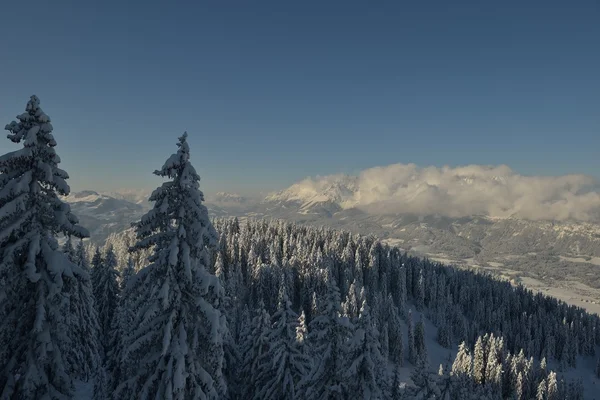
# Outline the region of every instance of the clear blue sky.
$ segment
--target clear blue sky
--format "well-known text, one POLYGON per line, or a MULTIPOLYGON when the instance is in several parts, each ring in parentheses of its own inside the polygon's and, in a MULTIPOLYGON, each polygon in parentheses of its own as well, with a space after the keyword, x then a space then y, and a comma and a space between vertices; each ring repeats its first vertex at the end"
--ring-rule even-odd
MULTIPOLYGON (((151 174, 175 149, 176 137, 184 130, 189 131, 194 163, 201 175, 205 192, 217 190, 250 191, 280 189, 307 175, 354 172, 367 167, 402 162, 422 165, 507 164, 520 173, 550 175, 577 173, 600 176, 600 4, 597 0, 557 1, 191 1, 81 1, 4 0, 0 8, 2 19, 0 26, 0 121, 4 126, 23 110, 30 95, 36 93, 54 123, 58 149, 74 190, 156 186, 161 182, 151 174)), ((0 154, 17 147, 6 139, 0 141, 0 154)))

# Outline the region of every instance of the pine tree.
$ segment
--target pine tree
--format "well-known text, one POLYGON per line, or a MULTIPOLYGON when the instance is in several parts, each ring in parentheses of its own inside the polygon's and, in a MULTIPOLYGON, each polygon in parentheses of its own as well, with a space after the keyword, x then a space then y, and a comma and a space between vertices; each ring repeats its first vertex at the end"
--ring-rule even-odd
POLYGON ((119 290, 122 296, 123 296, 126 290, 127 286, 131 279, 135 274, 135 264, 133 259, 134 258, 130 256, 124 269, 121 275, 121 279, 119 285, 119 290))
POLYGON ((308 330, 306 324, 306 318, 305 313, 306 312, 302 311, 298 319, 298 324, 296 328, 296 340, 298 344, 302 347, 304 353, 305 350, 304 347, 306 339, 308 334, 308 330))
POLYGON ((393 400, 399 400, 403 399, 403 391, 401 387, 402 381, 401 383, 400 369, 397 365, 394 369, 394 375, 392 381, 390 393, 390 398, 393 400))
POLYGON ((102 295, 98 291, 100 279, 102 275, 104 260, 100 251, 100 247, 95 247, 95 251, 91 261, 92 268, 90 273, 93 291, 94 298, 96 299, 102 295))
POLYGON ((485 345, 481 336, 479 336, 476 341, 474 350, 473 359, 473 379, 476 384, 481 385, 484 383, 485 375, 485 360, 484 347, 485 345))
POLYGON ((102 343, 107 352, 111 337, 115 314, 119 303, 119 290, 117 264, 115 255, 111 246, 107 249, 104 261, 96 268, 100 268, 95 271, 94 278, 98 280, 94 282, 94 289, 96 296, 96 306, 100 328, 102 343))
POLYGON ((269 353, 270 342, 271 322, 269 314, 264 308, 264 304, 260 302, 259 308, 249 327, 244 345, 244 358, 242 370, 242 376, 245 383, 244 394, 244 399, 253 399, 260 389, 258 385, 259 380, 258 377, 260 373, 270 367, 268 360, 263 356, 269 353))
POLYGON ((343 379, 344 398, 362 398, 379 399, 388 398, 387 391, 387 376, 386 361, 381 353, 378 338, 379 335, 370 314, 370 310, 366 301, 364 301, 352 340, 348 344, 348 355, 346 359, 346 367, 344 368, 343 379))
POLYGON ((555 372, 551 371, 548 376, 547 381, 547 395, 546 399, 549 400, 558 400, 559 398, 559 392, 558 387, 557 376, 555 372))
MULTIPOLYGON (((91 281, 89 275, 88 257, 83 242, 79 241, 77 247, 70 252, 73 262, 81 268, 87 275, 87 279, 76 275, 72 281, 69 296, 71 315, 75 316, 69 329, 70 342, 67 346, 66 354, 71 354, 74 375, 80 379, 87 381, 94 376, 95 372, 101 365, 101 356, 100 327, 96 310, 91 281)), ((68 246, 71 250, 73 246, 68 246)))
POLYGON ((408 326, 408 359, 411 364, 416 365, 418 360, 418 356, 415 345, 415 334, 413 324, 412 313, 409 309, 407 320, 408 326))
POLYGON ((135 318, 135 310, 133 309, 132 302, 128 294, 130 288, 129 284, 135 275, 133 258, 130 257, 122 277, 120 284, 120 296, 118 300, 118 305, 113 319, 109 338, 110 342, 106 350, 106 368, 109 372, 108 377, 101 377, 105 381, 104 385, 111 389, 105 391, 110 394, 115 388, 117 384, 122 378, 121 374, 124 367, 124 361, 122 357, 124 349, 124 340, 133 328, 133 322, 135 318))
POLYGON ((544 379, 542 379, 537 387, 536 400, 545 400, 547 399, 546 394, 547 396, 547 391, 546 380, 544 379))
POLYGON ((256 385, 259 389, 253 398, 263 400, 293 399, 298 397, 298 383, 307 374, 310 367, 310 360, 303 352, 297 340, 296 332, 298 327, 298 316, 291 308, 291 303, 288 298, 286 288, 281 286, 281 300, 277 310, 272 317, 272 328, 269 334, 269 351, 263 355, 265 359, 261 365, 268 367, 261 370, 257 377, 256 385))
POLYGON ((457 398, 467 398, 471 394, 472 382, 472 357, 464 340, 459 346, 458 352, 453 362, 450 374, 452 378, 454 387, 453 392, 457 398))
POLYGON ((411 377, 416 387, 411 392, 411 399, 420 400, 432 400, 441 398, 441 392, 438 383, 438 376, 429 372, 428 364, 425 358, 419 358, 415 367, 412 372, 411 377))
POLYGON ((427 360, 427 351, 425 337, 425 326, 422 314, 419 321, 416 325, 414 331, 414 346, 417 359, 422 359, 427 360))
POLYGON ((389 342, 389 325, 386 321, 383 325, 380 335, 381 353, 382 355, 386 361, 389 359, 390 351, 389 352, 390 347, 389 342))
POLYGON ((323 308, 323 312, 312 320, 309 326, 308 340, 316 359, 312 369, 305 379, 301 383, 301 387, 305 392, 305 397, 316 400, 335 399, 342 399, 342 389, 341 384, 343 380, 342 374, 345 361, 345 346, 352 330, 352 325, 347 318, 341 316, 340 296, 337 286, 333 277, 329 276, 327 281, 328 285, 328 295, 323 308))
POLYGON ((10 132, 8 138, 15 143, 23 143, 23 148, 0 156, 0 385, 0 399, 67 398, 73 395, 72 370, 63 351, 69 343, 70 327, 84 325, 77 315, 72 315, 66 285, 74 289, 77 281, 88 282, 89 275, 58 250, 57 233, 80 238, 89 236, 88 232, 78 225, 78 219, 71 214, 69 205, 61 201, 58 195, 69 195, 70 189, 66 182, 68 174, 58 167, 60 160, 54 149, 57 144, 52 134, 53 128, 49 117, 41 110, 39 97, 31 96, 25 112, 4 128, 10 132))
POLYGON ((143 400, 156 397, 178 399, 205 398, 210 399, 223 398, 226 394, 226 385, 222 373, 224 352, 223 343, 227 328, 225 318, 218 309, 225 293, 218 279, 206 270, 210 263, 208 249, 217 246, 217 235, 209 219, 206 207, 202 204, 204 197, 199 188, 199 177, 189 161, 189 148, 185 132, 179 139, 178 149, 155 174, 170 179, 152 193, 149 200, 155 205, 136 226, 138 241, 132 250, 153 248, 150 264, 136 274, 128 294, 134 309, 139 310, 133 324, 135 328, 124 341, 123 359, 128 360, 122 380, 117 386, 114 396, 118 398, 137 398, 143 400))
POLYGON ((388 315, 388 331, 389 353, 389 360, 399 366, 403 366, 404 360, 403 337, 401 328, 399 312, 393 301, 387 303, 389 308, 388 315))

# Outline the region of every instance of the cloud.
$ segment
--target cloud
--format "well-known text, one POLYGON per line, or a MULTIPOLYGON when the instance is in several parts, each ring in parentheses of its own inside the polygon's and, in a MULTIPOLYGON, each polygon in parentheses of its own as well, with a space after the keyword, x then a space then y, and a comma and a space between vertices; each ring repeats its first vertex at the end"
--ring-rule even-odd
POLYGON ((600 187, 597 181, 590 177, 582 175, 572 175, 549 177, 520 175, 504 165, 494 166, 468 165, 454 168, 448 167, 430 167, 420 168, 413 164, 394 164, 387 166, 367 169, 352 177, 336 175, 306 179, 293 186, 296 193, 317 194, 321 197, 324 191, 336 198, 345 208, 356 207, 379 213, 412 213, 422 215, 438 214, 453 217, 477 215, 487 215, 493 217, 516 217, 535 220, 565 220, 600 221, 600 187))

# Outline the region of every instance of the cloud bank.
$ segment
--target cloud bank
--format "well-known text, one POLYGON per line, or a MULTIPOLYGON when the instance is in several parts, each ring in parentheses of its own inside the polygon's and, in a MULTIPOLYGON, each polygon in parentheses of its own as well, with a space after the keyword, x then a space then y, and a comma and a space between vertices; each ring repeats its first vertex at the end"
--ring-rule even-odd
POLYGON ((344 208, 357 207, 379 213, 412 213, 422 215, 438 214, 451 217, 482 215, 494 217, 515 217, 534 220, 557 220, 600 221, 600 185, 593 178, 582 175, 572 175, 549 177, 520 175, 504 165, 498 166, 471 165, 453 168, 449 167, 430 167, 420 168, 413 164, 396 164, 366 169, 357 176, 344 176, 336 175, 306 179, 288 188, 299 197, 306 199, 307 193, 315 196, 313 200, 320 200, 327 197, 341 204, 344 208))

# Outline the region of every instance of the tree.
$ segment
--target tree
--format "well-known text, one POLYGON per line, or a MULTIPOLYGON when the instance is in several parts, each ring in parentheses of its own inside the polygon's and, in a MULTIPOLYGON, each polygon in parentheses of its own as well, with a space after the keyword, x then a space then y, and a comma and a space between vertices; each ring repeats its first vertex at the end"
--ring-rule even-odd
POLYGON ((415 334, 413 324, 412 313, 410 309, 407 316, 408 332, 408 359, 411 364, 416 365, 418 360, 418 356, 415 345, 415 334))
POLYGON ((275 400, 280 399, 295 399, 298 395, 298 383, 307 373, 310 368, 310 360, 303 352, 297 340, 296 332, 298 327, 298 315, 293 311, 284 285, 281 289, 282 294, 278 309, 272 317, 272 328, 269 334, 269 351, 263 355, 265 359, 262 365, 267 367, 260 371, 256 385, 259 389, 255 395, 255 399, 275 400))
POLYGON ((270 335, 271 323, 269 314, 265 309, 262 300, 253 319, 245 340, 243 350, 244 357, 242 371, 243 369, 242 377, 245 382, 244 395, 245 400, 254 398, 260 388, 256 385, 259 381, 258 377, 261 371, 269 368, 269 365, 262 364, 269 361, 262 356, 268 354, 270 343, 270 335))
POLYGON ((60 160, 54 149, 57 144, 52 134, 53 127, 49 117, 41 110, 38 96, 31 96, 25 112, 5 127, 10 141, 23 144, 23 148, 0 156, 0 395, 2 399, 57 398, 73 396, 72 369, 63 352, 70 340, 70 328, 85 324, 70 309, 69 294, 76 292, 77 281, 87 282, 90 276, 58 249, 57 234, 81 238, 89 236, 88 231, 78 225, 78 219, 71 213, 69 205, 61 200, 58 195, 68 196, 70 189, 66 181, 69 175, 58 167, 60 160))
POLYGON ((112 246, 108 247, 104 261, 99 264, 93 278, 98 279, 94 282, 94 286, 96 297, 96 305, 103 347, 108 351, 108 347, 112 333, 113 321, 119 302, 119 290, 117 264, 115 255, 112 246))
POLYGON ((388 302, 388 331, 389 353, 389 360, 399 366, 403 366, 404 358, 403 339, 402 335, 399 312, 390 295, 388 302))
POLYGON ((469 351, 469 349, 464 340, 459 346, 458 352, 452 365, 451 374, 454 384, 454 388, 453 392, 460 398, 467 398, 471 393, 472 381, 472 357, 469 351))
MULTIPOLYGON (((75 275, 73 280, 66 280, 71 288, 68 292, 70 305, 70 315, 76 317, 71 319, 71 323, 69 327, 70 343, 68 343, 66 353, 72 355, 72 363, 74 376, 85 381, 94 376, 95 372, 102 364, 101 356, 100 327, 96 310, 91 281, 89 277, 89 270, 88 257, 82 240, 78 242, 76 249, 70 251, 73 262, 85 272, 88 278, 84 280, 83 276, 75 275)), ((68 240, 67 248, 72 249, 68 240)))
POLYGON ((306 324, 306 318, 304 310, 303 309, 298 319, 298 324, 296 328, 296 340, 298 344, 302 347, 304 353, 304 346, 306 339, 308 335, 308 330, 306 324))
POLYGON ((412 372, 411 377, 416 387, 411 392, 411 399, 420 400, 432 400, 441 398, 441 391, 438 385, 438 376, 429 372, 428 364, 425 358, 419 358, 415 367, 412 372))
POLYGON ((186 132, 179 138, 178 149, 155 174, 168 180, 152 193, 149 200, 155 205, 135 226, 138 240, 132 250, 154 248, 149 264, 134 276, 128 296, 134 309, 139 310, 133 324, 136 328, 125 338, 123 357, 127 362, 123 376, 114 393, 114 397, 147 399, 157 397, 170 399, 221 398, 226 395, 226 385, 222 373, 224 353, 223 342, 227 328, 225 316, 218 310, 225 294, 217 278, 208 272, 207 267, 210 263, 208 249, 214 249, 217 243, 217 235, 209 219, 206 207, 202 204, 204 197, 199 188, 200 178, 189 161, 190 154, 186 132))
POLYGON ((135 318, 135 312, 128 291, 130 288, 130 283, 135 273, 133 259, 131 256, 124 271, 120 284, 120 295, 118 301, 118 305, 113 319, 109 338, 110 342, 106 350, 106 368, 109 372, 109 376, 100 376, 96 383, 103 387, 110 387, 110 391, 103 390, 103 392, 111 392, 115 389, 116 385, 121 379, 121 375, 124 361, 122 357, 124 349, 124 340, 133 328, 133 322, 135 318))
POLYGON ((403 391, 401 387, 401 382, 400 369, 399 365, 394 368, 394 375, 392 381, 390 393, 390 398, 393 400, 401 400, 403 397, 403 391))
POLYGON ((557 376, 555 372, 554 371, 550 371, 547 382, 548 382, 547 387, 547 400, 558 400, 559 398, 559 392, 558 387, 557 376))
POLYGON ((425 326, 422 314, 420 319, 417 323, 414 330, 414 346, 417 358, 418 359, 422 359, 427 360, 427 351, 425 337, 425 326))
POLYGON ((364 301, 353 337, 348 346, 348 355, 343 375, 344 379, 343 387, 344 385, 345 398, 362 398, 379 399, 388 398, 387 391, 387 362, 384 358, 381 353, 379 341, 379 335, 370 314, 370 310, 366 301, 364 301))
POLYGON ((119 285, 119 289, 122 296, 125 292, 128 284, 130 280, 135 274, 135 264, 133 259, 134 258, 130 256, 128 259, 127 263, 121 275, 121 279, 119 285))
POLYGON ((104 259, 100 251, 99 247, 95 247, 95 251, 91 261, 92 269, 90 274, 91 278, 92 285, 94 298, 96 299, 101 296, 98 290, 100 280, 100 276, 102 275, 104 259))
POLYGON ((315 362, 311 371, 301 383, 301 387, 305 390, 305 397, 316 400, 335 399, 343 399, 341 384, 343 380, 342 374, 345 361, 345 346, 353 328, 347 317, 341 317, 340 295, 334 278, 328 275, 328 294, 321 313, 310 322, 308 340, 316 358, 315 362))
POLYGON ((546 380, 544 379, 542 379, 537 387, 536 400, 546 400, 547 392, 546 380))

